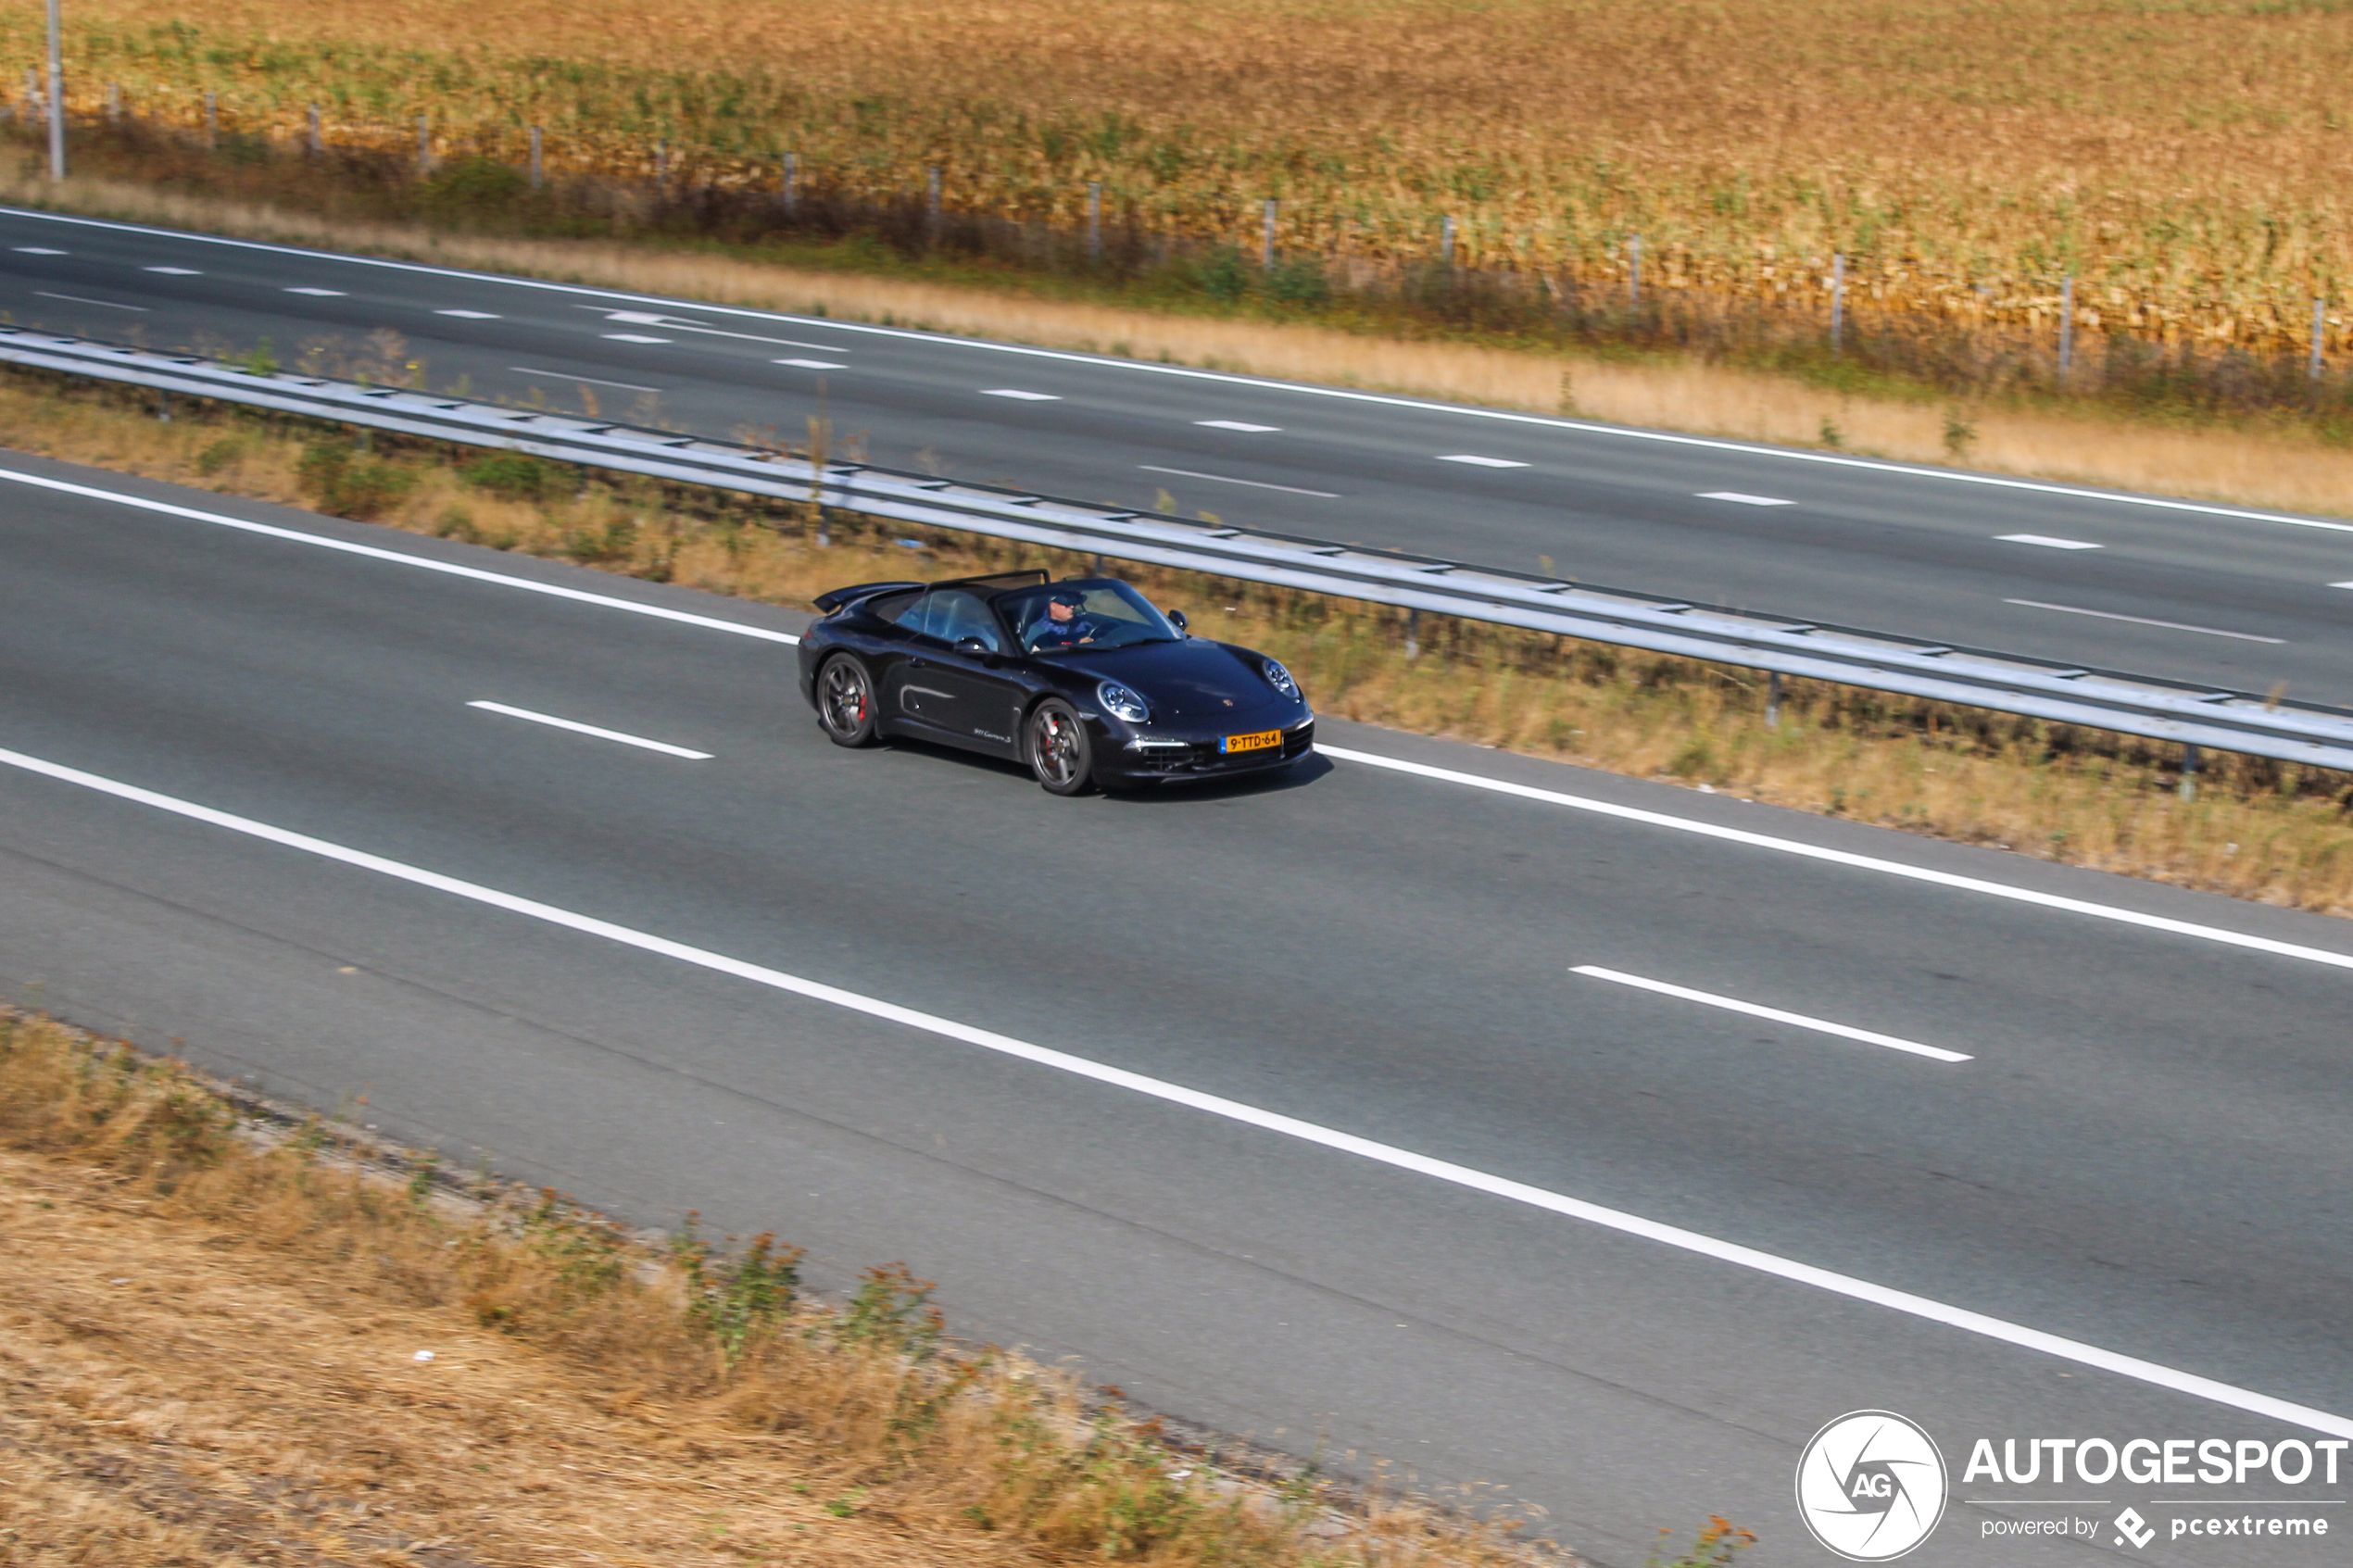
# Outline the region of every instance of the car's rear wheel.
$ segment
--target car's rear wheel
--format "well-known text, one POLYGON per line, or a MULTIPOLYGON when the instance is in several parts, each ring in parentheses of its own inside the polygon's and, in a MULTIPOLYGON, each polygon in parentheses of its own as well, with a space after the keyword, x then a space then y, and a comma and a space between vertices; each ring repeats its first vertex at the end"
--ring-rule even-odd
POLYGON ((1051 697, 1034 709, 1025 727, 1026 756, 1038 782, 1048 792, 1065 797, 1079 795, 1090 786, 1092 771, 1091 743, 1082 720, 1068 703, 1051 697))
POLYGON ((843 654, 828 660, 818 671, 816 687, 818 714, 822 727, 835 744, 849 747, 865 746, 875 738, 875 707, 871 676, 856 659, 843 654))

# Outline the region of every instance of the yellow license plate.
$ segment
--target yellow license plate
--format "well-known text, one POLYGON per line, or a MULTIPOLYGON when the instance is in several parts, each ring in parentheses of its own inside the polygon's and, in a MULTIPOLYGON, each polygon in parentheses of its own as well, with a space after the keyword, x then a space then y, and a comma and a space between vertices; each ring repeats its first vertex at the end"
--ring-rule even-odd
POLYGON ((1283 736, 1280 731, 1267 731, 1250 734, 1227 736, 1223 738, 1222 748, 1227 754, 1278 747, 1283 736))

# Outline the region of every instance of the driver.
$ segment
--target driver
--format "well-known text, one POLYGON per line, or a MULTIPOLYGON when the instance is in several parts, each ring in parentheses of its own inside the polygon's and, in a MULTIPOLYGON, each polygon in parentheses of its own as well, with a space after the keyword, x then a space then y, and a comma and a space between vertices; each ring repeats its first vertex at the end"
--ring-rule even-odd
POLYGON ((1084 593, 1075 588, 1058 588, 1050 595, 1045 614, 1030 626, 1026 639, 1034 651, 1088 644, 1109 628, 1101 619, 1084 611, 1084 593))

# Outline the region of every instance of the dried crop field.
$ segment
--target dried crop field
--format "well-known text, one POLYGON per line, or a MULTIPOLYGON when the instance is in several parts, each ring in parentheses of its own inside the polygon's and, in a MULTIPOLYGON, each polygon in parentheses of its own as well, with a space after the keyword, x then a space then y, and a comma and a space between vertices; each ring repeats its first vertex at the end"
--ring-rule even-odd
MULTIPOLYGON (((1818 309, 1830 255, 1847 254, 1857 307, 1957 325, 2047 332, 2065 274, 2077 278, 2078 330, 2284 354, 2305 346, 2313 298, 2341 299, 2353 265, 2343 190, 2353 155, 2353 5, 2325 0, 1743 0, 1664 6, 1648 0, 820 0, 569 5, 550 0, 366 0, 325 8, 282 0, 224 0, 195 20, 165 0, 93 0, 72 6, 72 107, 94 117, 111 82, 139 112, 193 128, 213 92, 223 133, 299 134, 308 104, 323 105, 330 140, 409 149, 426 113, 441 144, 517 162, 528 125, 545 127, 551 169, 773 189, 790 153, 813 194, 918 202, 936 167, 948 209, 1079 229, 1091 181, 1122 231, 1231 244, 1254 258, 1265 199, 1279 200, 1277 245, 1332 272, 1433 260, 1443 218, 1456 220, 1456 260, 1582 296, 1622 295, 1631 237, 1641 235, 1646 290, 1818 309)), ((14 58, 34 59, 38 17, 19 10, 0 26, 14 58)), ((2341 307, 2327 329, 2333 353, 2347 332, 2341 307)))

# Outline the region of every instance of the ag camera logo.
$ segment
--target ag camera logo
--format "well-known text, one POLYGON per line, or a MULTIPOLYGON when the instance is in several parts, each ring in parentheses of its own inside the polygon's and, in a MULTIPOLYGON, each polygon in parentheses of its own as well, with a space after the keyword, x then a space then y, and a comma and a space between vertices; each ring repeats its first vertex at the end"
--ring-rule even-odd
POLYGON ((1802 1517, 1816 1539, 1831 1552, 1855 1562, 1883 1562, 1902 1557, 1926 1539, 1940 1521, 1948 1499, 1948 1476, 1941 1452, 1924 1429, 1902 1415, 1883 1411, 1860 1411, 1839 1417, 1822 1427, 1805 1447, 1796 1472, 1796 1499, 1802 1517))

